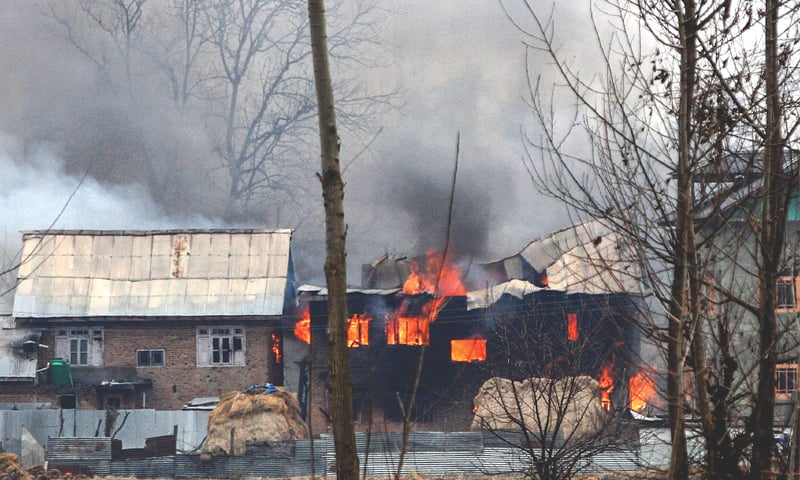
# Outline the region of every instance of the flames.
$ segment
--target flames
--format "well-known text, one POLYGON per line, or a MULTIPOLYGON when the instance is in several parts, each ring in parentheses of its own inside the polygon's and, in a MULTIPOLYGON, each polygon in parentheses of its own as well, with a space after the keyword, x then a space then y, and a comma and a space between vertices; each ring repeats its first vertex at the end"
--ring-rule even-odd
POLYGON ((275 362, 279 364, 282 363, 281 338, 275 333, 271 333, 272 345, 272 351, 274 355, 275 362))
POLYGON ((636 375, 630 378, 629 382, 630 404, 630 408, 635 411, 640 412, 657 396, 657 392, 655 383, 651 377, 643 371, 639 371, 636 375))
POLYGON ((610 363, 603 366, 598 381, 600 389, 601 405, 605 410, 610 411, 612 406, 611 399, 611 394, 614 389, 614 380, 612 375, 613 363, 610 363))
POLYGON ((355 314, 348 319, 347 342, 348 347, 352 348, 356 348, 363 345, 369 345, 369 336, 368 334, 369 324, 372 318, 366 314, 355 314))
POLYGON ((567 316, 567 331, 568 335, 567 336, 569 341, 574 341, 578 340, 578 319, 576 313, 569 313, 567 316))
POLYGON ((455 362, 467 362, 486 361, 486 339, 474 338, 472 339, 457 339, 451 340, 451 360, 455 362))
POLYGON ((300 318, 296 323, 294 329, 294 334, 296 338, 308 344, 312 343, 311 342, 311 322, 310 311, 308 307, 305 307, 301 313, 300 318))
MULTIPOLYGON (((430 341, 430 325, 436 318, 448 297, 466 295, 466 290, 462 281, 462 272, 458 266, 446 262, 443 253, 430 249, 427 253, 424 269, 416 262, 410 262, 410 272, 401 290, 408 296, 402 299, 399 307, 394 312, 387 314, 385 329, 388 345, 428 345, 430 341), (427 294, 429 298, 419 298, 423 294, 427 294)), ((347 343, 353 349, 363 345, 369 345, 369 325, 372 319, 368 314, 354 314, 348 319, 347 343)), ((305 343, 311 343, 311 320, 309 310, 307 306, 301 311, 300 316, 294 327, 294 336, 305 343)), ((467 349, 467 353, 459 353, 459 358, 464 357, 464 361, 486 360, 485 340, 476 339, 467 349)))
MULTIPOLYGON (((347 345, 351 348, 356 348, 363 345, 369 345, 369 324, 373 318, 366 314, 354 314, 348 319, 347 338, 347 345)), ((311 344, 311 319, 310 312, 307 306, 300 312, 300 319, 295 323, 294 330, 295 337, 307 344, 311 344)))
POLYGON ((403 286, 403 293, 412 294, 429 293, 440 297, 466 295, 466 290, 461 279, 463 274, 457 265, 446 263, 443 254, 435 250, 429 250, 426 255, 426 267, 424 272, 421 271, 418 262, 410 262, 411 271, 403 286))
POLYGON ((461 281, 462 273, 459 267, 453 264, 446 263, 442 253, 434 250, 428 250, 426 257, 425 271, 422 270, 417 262, 410 262, 411 271, 403 285, 402 292, 408 295, 430 294, 431 298, 416 312, 411 313, 412 303, 409 299, 404 299, 398 310, 389 316, 386 327, 387 344, 394 345, 428 345, 430 341, 430 325, 436 318, 440 309, 449 296, 466 295, 466 289, 461 281))

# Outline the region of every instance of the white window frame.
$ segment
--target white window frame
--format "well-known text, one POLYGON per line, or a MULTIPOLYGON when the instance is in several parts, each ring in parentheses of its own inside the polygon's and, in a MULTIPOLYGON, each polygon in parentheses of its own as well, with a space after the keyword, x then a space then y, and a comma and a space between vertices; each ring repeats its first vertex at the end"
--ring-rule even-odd
POLYGON ((166 364, 165 349, 136 349, 136 364, 137 368, 157 368, 164 367, 166 364), (140 356, 143 352, 147 352, 150 360, 147 365, 142 365, 140 362, 140 356), (159 352, 161 355, 161 363, 155 365, 152 361, 154 351, 155 352, 159 352))
POLYGON ((245 329, 241 326, 218 326, 207 326, 197 327, 196 335, 197 367, 238 367, 246 365, 246 342, 245 329))
POLYGON ((800 375, 798 375, 798 363, 795 361, 789 361, 785 362, 778 362, 775 369, 775 398, 791 398, 792 394, 798 389, 798 380, 800 380, 800 375))
POLYGON ((797 289, 798 285, 798 278, 790 275, 783 275, 778 278, 776 289, 776 312, 798 312, 798 293, 797 289), (783 302, 778 303, 781 299, 778 293, 782 290, 786 293, 782 296, 785 297, 783 302))
POLYGON ((102 327, 65 327, 56 329, 55 342, 55 357, 63 359, 67 361, 73 366, 79 367, 92 366, 98 367, 103 365, 103 355, 104 332, 102 327))

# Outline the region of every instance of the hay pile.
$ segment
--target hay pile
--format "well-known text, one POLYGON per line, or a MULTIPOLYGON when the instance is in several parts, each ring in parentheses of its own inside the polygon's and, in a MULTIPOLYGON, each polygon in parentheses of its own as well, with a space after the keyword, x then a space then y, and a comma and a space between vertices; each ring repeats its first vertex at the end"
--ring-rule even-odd
POLYGON ((602 407, 600 399, 600 388, 597 381, 587 376, 576 376, 557 380, 546 378, 533 378, 518 382, 498 377, 491 378, 483 384, 474 400, 475 413, 471 427, 472 430, 488 429, 493 430, 519 430, 523 424, 527 430, 537 432, 556 431, 556 425, 560 424, 559 430, 564 438, 579 438, 597 433, 607 422, 607 413, 602 407))
POLYGON ((8 453, 0 453, 0 479, 6 480, 34 480, 35 477, 22 467, 16 454, 8 453))
POLYGON ((295 439, 305 439, 309 437, 308 429, 301 416, 300 407, 295 395, 284 391, 279 390, 269 394, 256 393, 228 392, 222 395, 219 402, 209 415, 207 440, 204 452, 212 454, 229 454, 231 431, 234 430, 233 454, 238 455, 245 453, 247 443, 279 442, 295 439))

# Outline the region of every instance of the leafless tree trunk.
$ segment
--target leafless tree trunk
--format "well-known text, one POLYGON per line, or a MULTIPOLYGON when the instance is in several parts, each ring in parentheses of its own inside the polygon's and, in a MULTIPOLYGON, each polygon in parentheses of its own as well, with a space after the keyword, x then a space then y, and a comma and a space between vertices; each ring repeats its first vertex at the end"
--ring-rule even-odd
POLYGON ((324 0, 309 0, 308 4, 315 80, 317 95, 322 164, 321 175, 326 221, 326 253, 325 272, 328 290, 328 333, 329 369, 332 394, 331 410, 336 456, 336 475, 339 480, 359 480, 359 460, 357 455, 353 422, 352 382, 350 375, 347 329, 348 325, 346 279, 346 227, 343 208, 344 188, 340 170, 339 152, 340 148, 336 124, 333 89, 329 65, 324 0))
POLYGON ((784 161, 785 140, 782 133, 782 111, 779 78, 778 38, 779 0, 764 0, 764 23, 765 46, 764 57, 764 91, 766 106, 762 210, 760 218, 758 276, 758 323, 759 333, 758 356, 758 375, 756 406, 751 417, 754 439, 751 463, 751 478, 756 479, 763 478, 771 471, 774 442, 773 433, 775 394, 775 369, 777 358, 778 327, 776 317, 776 287, 783 259, 787 209, 791 194, 791 185, 784 161))

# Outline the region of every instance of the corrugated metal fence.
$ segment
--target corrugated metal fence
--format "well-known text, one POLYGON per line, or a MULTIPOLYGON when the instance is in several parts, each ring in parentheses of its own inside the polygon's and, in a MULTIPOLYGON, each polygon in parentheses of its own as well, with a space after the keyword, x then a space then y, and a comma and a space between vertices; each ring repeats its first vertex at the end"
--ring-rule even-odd
MULTIPOLYGON (((21 428, 26 428, 46 450, 50 465, 65 471, 141 478, 288 477, 316 475, 331 476, 335 458, 332 436, 324 435, 313 441, 301 440, 279 445, 252 446, 244 456, 202 458, 196 452, 203 443, 207 429, 207 411, 166 411, 142 410, 120 411, 112 430, 124 449, 145 447, 145 438, 177 433, 177 456, 128 460, 111 460, 111 439, 102 436, 105 429, 106 415, 105 411, 73 410, 21 410, 17 411, 0 411, 0 440, 6 451, 20 453, 21 428)), ((519 450, 509 447, 494 436, 477 432, 413 432, 409 435, 403 473, 447 474, 470 473, 511 473, 523 471, 530 462, 519 450)), ((361 465, 368 475, 382 475, 396 473, 402 437, 399 433, 365 435, 358 432, 356 439, 361 465)), ((638 470, 641 458, 650 465, 660 457, 640 443, 644 447, 601 452, 583 463, 586 472, 638 470)))
MULTIPOLYGON (((331 435, 324 435, 318 440, 301 440, 279 444, 249 447, 247 455, 203 457, 197 454, 180 454, 170 457, 130 460, 111 460, 109 439, 87 438, 69 438, 51 439, 48 445, 48 459, 54 468, 90 474, 145 478, 233 478, 256 477, 283 478, 314 475, 321 476, 334 476, 333 469, 335 455, 331 435)), ((513 448, 484 446, 482 432, 413 432, 410 437, 402 471, 405 475, 414 472, 432 475, 459 474, 490 474, 523 472, 530 464, 522 452, 513 448)), ((357 442, 361 466, 367 475, 388 475, 396 472, 399 461, 400 435, 390 433, 370 436, 358 433, 357 442)), ((583 472, 632 471, 640 469, 635 451, 601 452, 582 464, 583 472)))

